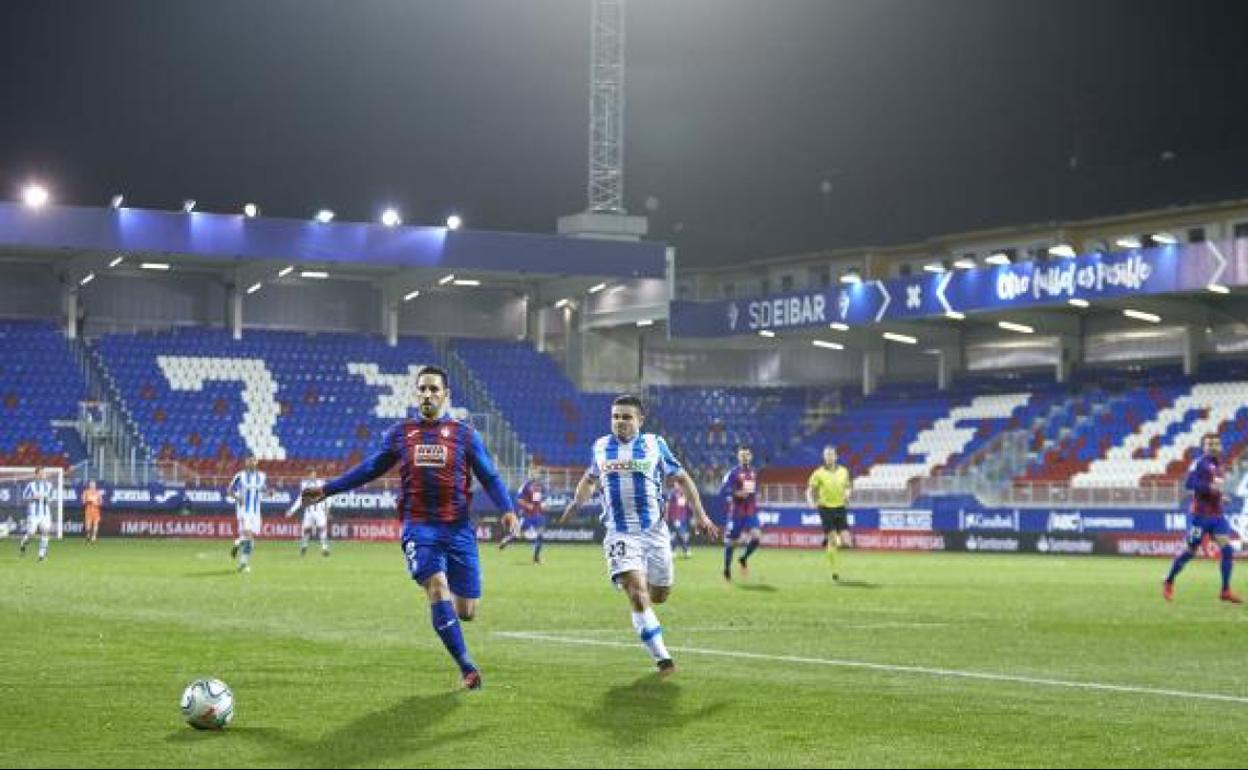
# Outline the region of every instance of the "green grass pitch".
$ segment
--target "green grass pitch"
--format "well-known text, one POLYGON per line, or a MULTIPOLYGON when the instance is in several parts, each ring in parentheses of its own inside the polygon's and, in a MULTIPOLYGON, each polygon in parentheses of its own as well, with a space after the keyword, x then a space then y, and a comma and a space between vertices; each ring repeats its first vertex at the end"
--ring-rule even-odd
POLYGON ((678 560, 674 598, 657 609, 680 669, 674 678, 660 682, 631 630, 626 602, 604 579, 601 552, 588 546, 548 546, 546 566, 532 567, 526 545, 501 552, 483 545, 486 589, 479 619, 466 626, 467 641, 486 678, 482 692, 458 692, 456 670, 431 630, 424 594, 406 577, 398 545, 338 543, 333 558, 299 557, 292 542, 261 542, 250 575, 235 574, 224 541, 54 542, 48 563, 19 558, 10 539, 0 545, 0 765, 53 767, 698 766, 1243 766, 1242 728, 1248 716, 1245 611, 1216 601, 1216 568, 1205 560, 1188 567, 1172 606, 1160 599, 1161 560, 1076 557, 851 553, 841 560, 847 585, 833 585, 821 554, 762 550, 748 582, 727 587, 718 576, 721 551, 703 546, 690 561, 678 560), (176 706, 183 687, 196 676, 220 677, 235 690, 235 723, 222 733, 198 733, 182 723, 176 706))

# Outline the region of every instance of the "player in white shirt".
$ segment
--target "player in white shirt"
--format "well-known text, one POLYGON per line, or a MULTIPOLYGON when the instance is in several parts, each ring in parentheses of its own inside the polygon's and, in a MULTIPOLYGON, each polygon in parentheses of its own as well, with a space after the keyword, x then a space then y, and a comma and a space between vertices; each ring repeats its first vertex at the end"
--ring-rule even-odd
MULTIPOLYGON (((327 558, 330 554, 328 539, 328 527, 330 499, 326 498, 319 502, 305 506, 302 502, 302 493, 295 500, 285 516, 290 517, 302 509, 304 513, 302 523, 300 547, 300 556, 306 556, 310 535, 315 532, 319 534, 322 555, 327 558)), ((316 468, 311 468, 306 479, 301 482, 301 490, 322 486, 325 482, 317 476, 316 468)))
POLYGON ((251 454, 245 460, 245 468, 234 476, 227 490, 226 499, 235 503, 239 535, 234 542, 230 557, 239 557, 238 571, 243 572, 250 572, 250 560, 256 537, 260 532, 262 527, 261 508, 263 495, 266 489, 267 477, 263 471, 259 470, 257 458, 251 454))
POLYGON ((55 496, 55 490, 53 484, 45 478, 44 469, 38 466, 35 471, 35 478, 24 487, 22 497, 27 505, 27 520, 25 533, 20 543, 19 552, 22 556, 26 553, 28 542, 37 531, 40 536, 38 554, 38 562, 46 560, 52 524, 52 506, 55 496))
POLYGON ((712 538, 718 537, 718 529, 705 513, 696 485, 659 435, 639 433, 645 416, 642 402, 636 396, 624 395, 615 398, 611 410, 612 432, 594 442, 591 462, 559 524, 566 522, 590 497, 597 488, 601 487, 602 520, 607 529, 604 546, 610 580, 626 592, 632 609, 632 625, 663 675, 673 674, 675 667, 663 641, 662 629, 651 605, 665 603, 675 579, 669 530, 664 520, 664 479, 670 477, 683 491, 692 510, 694 527, 712 538))

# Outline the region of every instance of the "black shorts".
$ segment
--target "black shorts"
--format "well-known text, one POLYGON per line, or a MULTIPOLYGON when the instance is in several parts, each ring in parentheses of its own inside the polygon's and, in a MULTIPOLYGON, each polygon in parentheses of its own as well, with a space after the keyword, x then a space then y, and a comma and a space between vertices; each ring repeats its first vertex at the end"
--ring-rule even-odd
POLYGON ((849 529, 846 508, 842 506, 830 508, 821 507, 818 509, 822 522, 822 527, 824 534, 834 530, 838 533, 842 533, 849 529))

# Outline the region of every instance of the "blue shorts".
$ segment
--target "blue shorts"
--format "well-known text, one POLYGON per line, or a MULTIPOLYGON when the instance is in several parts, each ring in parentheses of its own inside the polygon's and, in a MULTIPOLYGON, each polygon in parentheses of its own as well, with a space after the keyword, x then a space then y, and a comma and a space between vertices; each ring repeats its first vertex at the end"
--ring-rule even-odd
POLYGON ((1233 533, 1228 520, 1225 516, 1203 517, 1189 516, 1189 526, 1186 538, 1186 544, 1189 549, 1198 548, 1206 534, 1211 538, 1219 536, 1228 537, 1233 533))
POLYGON ((422 585, 437 573, 445 573, 450 590, 458 597, 476 599, 481 597, 481 574, 475 527, 470 520, 453 524, 409 522, 404 525, 401 542, 407 568, 412 578, 422 585))
POLYGON ((734 517, 730 518, 726 536, 727 540, 736 540, 752 530, 761 528, 758 515, 750 515, 738 518, 734 517))
POLYGON ((537 516, 527 517, 523 518, 521 527, 522 531, 537 530, 543 529, 546 525, 546 520, 543 514, 537 516))
POLYGON ((671 527, 675 532, 684 533, 689 531, 690 523, 688 516, 680 518, 676 518, 671 521, 671 527))

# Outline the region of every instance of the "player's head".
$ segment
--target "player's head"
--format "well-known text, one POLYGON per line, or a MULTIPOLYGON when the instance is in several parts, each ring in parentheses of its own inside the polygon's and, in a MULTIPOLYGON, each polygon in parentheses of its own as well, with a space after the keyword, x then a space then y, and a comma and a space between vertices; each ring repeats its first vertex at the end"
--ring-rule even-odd
POLYGON ((93 490, 97 489, 96 488, 96 481, 93 479, 88 481, 88 489, 93 490))
POLYGON ((307 470, 307 479, 313 479, 317 478, 317 468, 314 466, 310 466, 307 470))
POLYGON ((253 454, 248 454, 245 459, 245 466, 248 471, 255 471, 258 467, 258 458, 253 454))
POLYGON ((538 481, 542 474, 542 469, 539 463, 534 462, 529 466, 528 475, 529 480, 534 481, 538 481))
POLYGON ((637 436, 644 421, 645 417, 644 405, 640 398, 633 395, 625 394, 614 398, 611 409, 611 417, 612 431, 617 438, 622 441, 630 441, 637 436))
POLYGON ((825 465, 831 467, 837 464, 838 458, 837 450, 833 445, 828 445, 823 448, 822 453, 823 461, 825 465))
POLYGON ((41 466, 35 468, 34 474, 36 479, 42 479, 44 476, 44 468, 41 466))
POLYGON ((741 466, 748 467, 752 462, 753 456, 751 447, 746 444, 740 444, 737 448, 737 456, 738 462, 741 466))
POLYGON ((1202 441, 1202 449, 1204 454, 1215 457, 1219 457, 1222 449, 1220 434, 1206 434, 1202 441))
POLYGON ((450 393, 448 376, 445 370, 435 366, 428 365, 423 367, 416 373, 416 384, 419 401, 419 408, 423 418, 433 420, 441 416, 450 393))

